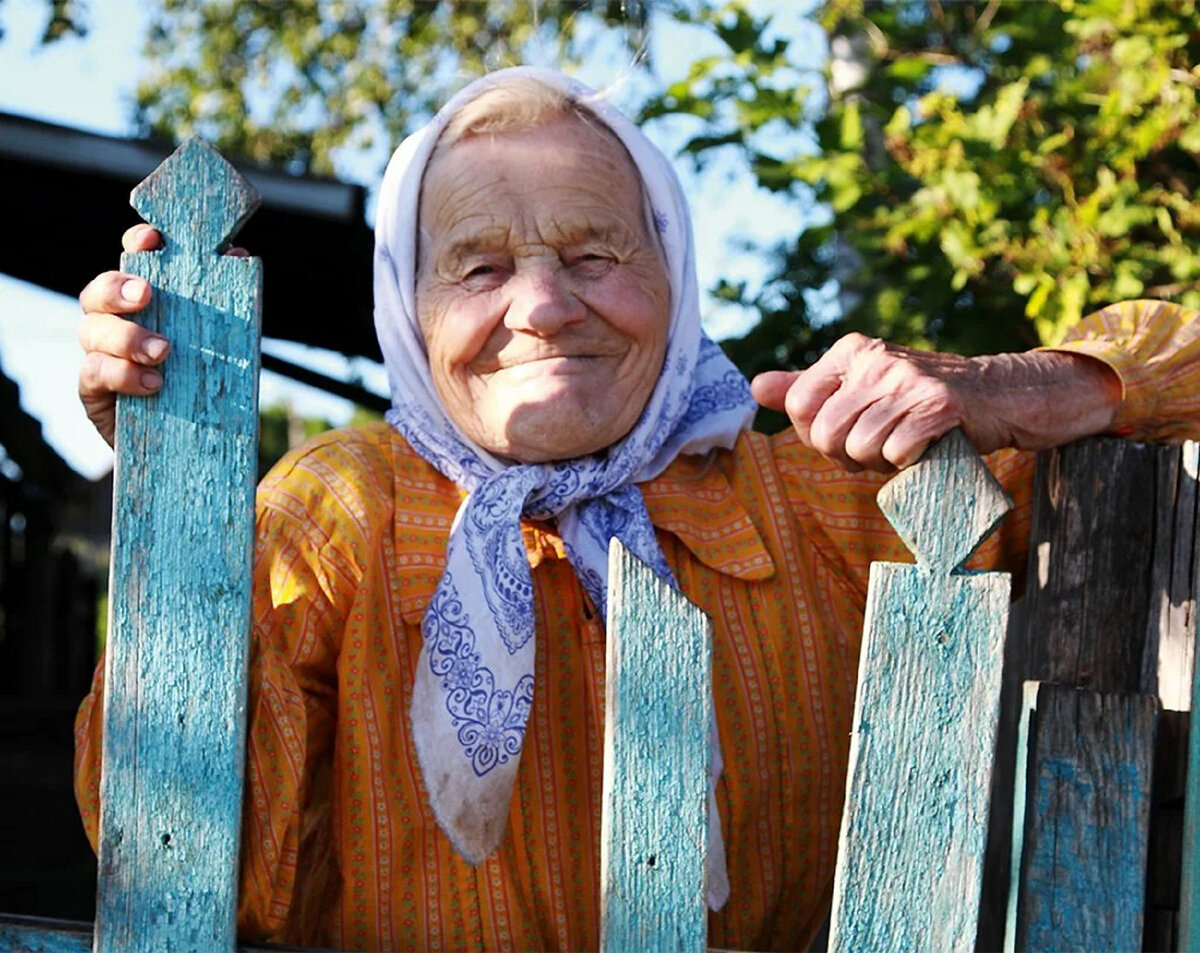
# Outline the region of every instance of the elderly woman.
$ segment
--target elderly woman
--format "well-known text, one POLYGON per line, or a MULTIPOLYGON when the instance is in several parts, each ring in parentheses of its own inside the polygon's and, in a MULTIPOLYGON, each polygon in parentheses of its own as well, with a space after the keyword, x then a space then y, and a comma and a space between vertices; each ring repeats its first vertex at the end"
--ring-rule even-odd
MULTIPOLYGON (((1133 303, 1100 313, 1060 350, 974 359, 912 352, 853 335, 803 374, 766 374, 754 383, 759 401, 788 411, 795 429, 772 439, 746 430, 754 407, 746 381, 702 334, 687 207, 667 160, 599 96, 554 73, 516 68, 470 84, 394 155, 378 203, 375 319, 394 394, 388 422, 320 436, 287 455, 260 487, 240 923, 243 935, 356 949, 590 949, 598 944, 598 861, 603 703, 606 543, 615 535, 714 619, 716 734, 724 764, 714 782, 710 944, 733 949, 804 948, 825 916, 831 888, 868 563, 903 551, 872 502, 882 471, 911 462, 931 439, 960 424, 982 449, 1044 446, 1114 427, 1149 438, 1196 432, 1199 334, 1193 317, 1169 306, 1133 303)), ((120 317, 147 303, 144 282, 109 272, 84 290, 82 395, 99 427, 110 430, 113 393, 153 393, 166 344, 120 317)), ((1007 450, 991 459, 1020 508, 980 557, 1019 566, 1028 512, 1030 454, 1007 450)), ((96 838, 102 671, 78 718, 77 792, 89 836, 96 838)), ((158 236, 143 225, 126 234, 127 248, 154 248, 158 236)))

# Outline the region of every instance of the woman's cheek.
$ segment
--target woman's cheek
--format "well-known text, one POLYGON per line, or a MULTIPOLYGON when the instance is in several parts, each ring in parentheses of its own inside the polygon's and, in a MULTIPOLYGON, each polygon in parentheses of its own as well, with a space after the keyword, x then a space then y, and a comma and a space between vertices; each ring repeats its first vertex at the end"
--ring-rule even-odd
POLYGON ((490 339, 502 323, 503 309, 498 295, 490 293, 457 296, 453 301, 447 302, 439 316, 440 334, 443 349, 451 364, 460 366, 470 363, 486 350, 490 339))

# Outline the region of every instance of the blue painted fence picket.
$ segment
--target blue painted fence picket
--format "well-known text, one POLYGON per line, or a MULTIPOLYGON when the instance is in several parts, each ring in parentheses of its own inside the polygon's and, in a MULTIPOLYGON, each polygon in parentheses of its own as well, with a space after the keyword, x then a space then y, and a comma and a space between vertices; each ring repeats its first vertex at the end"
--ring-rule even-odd
POLYGON ((916 558, 916 565, 876 562, 871 568, 846 795, 835 878, 829 947, 831 951, 974 950, 976 935, 1010 580, 1004 573, 966 573, 959 568, 1012 506, 967 440, 954 430, 929 450, 920 464, 896 476, 879 494, 879 505, 916 558))
POLYGON ((159 395, 118 402, 109 629, 106 658, 97 916, 95 930, 96 953, 233 950, 242 792, 257 442, 261 267, 257 259, 222 257, 219 252, 257 205, 258 197, 226 161, 199 139, 187 141, 132 193, 132 205, 164 236, 162 250, 123 255, 122 270, 145 278, 154 290, 151 304, 138 320, 173 342, 159 395))
POLYGON ((706 862, 708 847, 708 800, 712 703, 711 664, 711 621, 702 611, 672 589, 614 538, 610 548, 609 570, 604 781, 601 842, 601 949, 607 953, 663 950, 702 953, 707 949, 706 862))

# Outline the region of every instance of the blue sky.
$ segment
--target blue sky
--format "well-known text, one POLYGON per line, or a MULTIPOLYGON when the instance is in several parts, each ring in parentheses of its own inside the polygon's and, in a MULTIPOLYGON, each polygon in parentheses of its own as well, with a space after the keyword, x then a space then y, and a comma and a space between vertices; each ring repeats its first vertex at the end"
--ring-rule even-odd
MULTIPOLYGON (((47 15, 47 0, 2 0, 0 14, 5 34, 0 43, 0 110, 109 134, 128 134, 133 91, 143 68, 140 51, 147 18, 140 5, 123 0, 93 0, 87 6, 88 36, 43 47, 37 42, 47 15)), ((99 476, 111 467, 111 452, 89 426, 75 396, 75 379, 81 357, 75 338, 79 314, 76 302, 0 275, 0 367, 21 386, 23 407, 42 422, 47 439, 70 464, 89 477, 99 476)), ((765 275, 764 263, 733 250, 731 241, 748 235, 764 241, 795 233, 802 225, 802 213, 760 194, 731 156, 713 163, 698 177, 684 164, 678 165, 692 196, 701 287, 708 287, 718 274, 755 281, 765 275)), ((351 410, 347 403, 265 373, 261 391, 264 405, 286 399, 301 412, 343 422, 351 410)), ((809 6, 785 0, 764 0, 755 6, 777 10, 776 27, 802 46, 793 55, 814 66, 823 55, 823 46, 812 25, 801 21, 800 8, 809 6)), ((341 357, 270 343, 270 351, 338 376, 348 369, 341 357)), ((683 70, 687 60, 672 61, 672 50, 686 51, 688 58, 701 54, 695 35, 682 42, 651 37, 661 71, 683 70)), ((729 309, 710 308, 705 323, 715 336, 737 333, 746 327, 746 316, 729 309)), ((673 148, 670 128, 649 131, 668 152, 673 148)), ((96 273, 116 265, 120 235, 113 235, 113 260, 96 263, 96 273)), ((358 365, 369 381, 384 389, 383 378, 358 365)), ((583 79, 600 85, 612 79, 601 72, 583 79)), ((85 208, 73 227, 87 228, 85 208)), ((70 241, 69 229, 63 228, 63 241, 70 241)))

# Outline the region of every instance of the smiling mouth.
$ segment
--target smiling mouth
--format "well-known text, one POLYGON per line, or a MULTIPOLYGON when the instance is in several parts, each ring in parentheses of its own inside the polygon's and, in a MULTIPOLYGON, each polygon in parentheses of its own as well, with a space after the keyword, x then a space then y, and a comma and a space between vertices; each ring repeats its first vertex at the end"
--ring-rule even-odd
POLYGON ((581 354, 579 355, 551 355, 532 357, 527 359, 503 363, 495 369, 496 371, 543 368, 560 366, 565 367, 576 365, 585 364, 604 359, 608 355, 592 354, 581 354))

